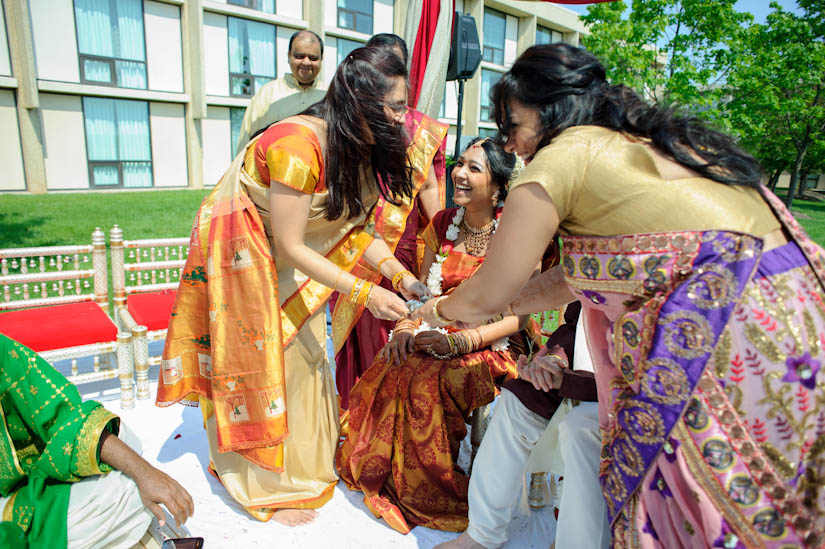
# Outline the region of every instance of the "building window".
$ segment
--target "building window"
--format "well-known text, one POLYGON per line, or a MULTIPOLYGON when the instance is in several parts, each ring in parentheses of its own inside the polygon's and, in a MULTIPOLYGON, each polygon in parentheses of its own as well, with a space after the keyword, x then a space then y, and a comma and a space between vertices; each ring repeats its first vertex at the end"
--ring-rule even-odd
POLYGON ((275 14, 275 0, 228 0, 228 4, 241 6, 271 14, 275 14))
POLYGON ((479 128, 478 133, 480 137, 486 138, 495 139, 498 134, 498 130, 495 128, 479 128))
POLYGON ((486 69, 482 69, 481 94, 480 121, 485 122, 494 122, 493 113, 493 107, 490 95, 491 90, 493 86, 501 77, 502 73, 495 71, 486 69))
POLYGON ((148 102, 142 101, 83 97, 83 107, 89 175, 92 188, 135 187, 152 187, 153 184, 148 102))
POLYGON ((352 30, 366 34, 373 34, 373 0, 337 0, 337 27, 352 30))
POLYGON ((245 112, 245 108, 240 108, 230 107, 230 121, 231 143, 231 152, 230 156, 234 157, 238 144, 238 140, 243 119, 245 112))
POLYGON ((147 80, 142 0, 75 0, 74 5, 81 79, 83 83, 142 89, 147 89, 147 80))
POLYGON ((265 84, 275 78, 276 72, 276 27, 269 24, 237 18, 228 17, 228 35, 230 91, 231 96, 251 97, 265 84))
POLYGON ((483 60, 499 65, 504 65, 504 60, 505 37, 506 31, 506 17, 503 13, 490 9, 485 9, 484 13, 483 28, 483 60))
POLYGON ((341 38, 337 38, 337 63, 340 64, 349 53, 358 48, 364 46, 364 43, 356 41, 341 38))
POLYGON ((537 26, 536 34, 536 38, 535 45, 545 44, 549 44, 562 41, 562 34, 559 32, 546 27, 541 26, 537 26))

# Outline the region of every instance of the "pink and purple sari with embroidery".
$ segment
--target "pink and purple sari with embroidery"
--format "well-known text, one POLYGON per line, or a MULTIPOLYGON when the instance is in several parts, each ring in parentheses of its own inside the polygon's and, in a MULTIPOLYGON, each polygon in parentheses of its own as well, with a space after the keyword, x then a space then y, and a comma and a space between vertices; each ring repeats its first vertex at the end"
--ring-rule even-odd
POLYGON ((589 343, 597 368, 603 432, 601 479, 616 547, 822 547, 825 542, 825 288, 825 253, 810 241, 779 200, 764 188, 762 192, 792 240, 779 247, 763 252, 763 240, 747 234, 724 231, 687 231, 612 237, 563 236, 563 267, 568 285, 582 300, 589 343))

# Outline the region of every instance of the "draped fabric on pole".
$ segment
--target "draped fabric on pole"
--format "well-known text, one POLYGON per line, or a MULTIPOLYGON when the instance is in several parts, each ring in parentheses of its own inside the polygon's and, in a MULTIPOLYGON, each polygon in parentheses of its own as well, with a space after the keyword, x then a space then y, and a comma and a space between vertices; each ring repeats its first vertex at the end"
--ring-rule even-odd
POLYGON ((447 66, 449 57, 454 4, 454 0, 411 0, 408 6, 405 29, 403 37, 407 43, 411 53, 410 62, 410 106, 433 118, 437 118, 443 97, 447 66))

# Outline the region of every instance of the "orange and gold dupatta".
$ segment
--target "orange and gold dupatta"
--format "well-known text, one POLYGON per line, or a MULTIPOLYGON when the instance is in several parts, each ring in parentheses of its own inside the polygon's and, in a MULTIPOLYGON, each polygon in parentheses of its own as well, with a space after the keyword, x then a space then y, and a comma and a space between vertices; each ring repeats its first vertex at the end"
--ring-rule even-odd
MULTIPOLYGON (((182 273, 165 345, 156 401, 157 406, 167 406, 177 402, 196 404, 199 398, 208 400, 216 419, 218 452, 238 452, 252 462, 268 470, 283 471, 283 442, 288 434, 285 381, 284 348, 294 337, 308 318, 326 302, 332 290, 310 279, 284 300, 280 300, 278 275, 262 218, 246 189, 257 184, 242 170, 245 152, 238 155, 213 191, 205 198, 196 216, 190 240, 189 256, 182 273)), ((280 147, 289 151, 273 180, 312 193, 314 181, 321 185, 323 167, 319 149, 313 149, 299 134, 307 130, 295 125, 285 125, 280 147)), ((344 270, 351 270, 373 238, 371 217, 365 225, 355 226, 331 249, 318 251, 344 270)))
MULTIPOLYGON (((408 159, 412 168, 413 196, 396 206, 380 198, 375 209, 375 230, 387 244, 393 253, 405 230, 407 219, 413 209, 417 194, 429 175, 430 166, 434 166, 439 152, 443 158, 448 126, 417 111, 410 109, 407 116, 407 130, 411 138, 411 142, 408 148, 408 159)), ((358 306, 344 299, 338 299, 332 312, 332 330, 334 354, 339 352, 365 310, 364 306, 358 306)), ((351 272, 355 276, 379 284, 382 276, 364 260, 360 260, 351 272)), ((436 171, 441 207, 445 207, 445 188, 444 167, 440 166, 436 171)))

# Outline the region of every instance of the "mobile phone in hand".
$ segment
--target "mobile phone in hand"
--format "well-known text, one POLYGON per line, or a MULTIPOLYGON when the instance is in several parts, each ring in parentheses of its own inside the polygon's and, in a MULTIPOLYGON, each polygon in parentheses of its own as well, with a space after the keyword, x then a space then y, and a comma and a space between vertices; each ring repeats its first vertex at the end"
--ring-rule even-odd
POLYGON ((161 549, 202 549, 204 541, 202 537, 191 537, 187 538, 180 538, 168 539, 163 542, 161 549))

